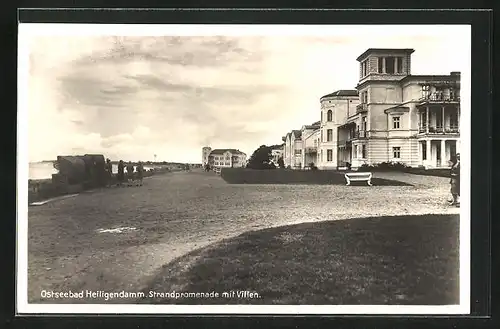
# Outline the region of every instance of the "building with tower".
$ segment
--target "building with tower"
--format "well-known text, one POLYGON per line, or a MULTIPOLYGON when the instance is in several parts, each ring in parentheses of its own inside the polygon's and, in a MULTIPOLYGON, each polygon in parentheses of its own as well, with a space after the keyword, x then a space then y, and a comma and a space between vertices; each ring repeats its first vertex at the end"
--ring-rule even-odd
POLYGON ((316 165, 321 169, 337 169, 350 165, 354 170, 364 164, 372 165, 384 162, 400 162, 412 167, 441 168, 449 167, 449 162, 460 150, 460 72, 452 72, 448 75, 411 75, 411 57, 414 49, 392 49, 370 48, 358 57, 359 67, 359 81, 355 90, 339 90, 320 98, 320 126, 305 126, 300 130, 294 130, 282 138, 285 143, 284 153, 285 165, 295 168, 305 168, 309 160, 316 158, 316 165))
POLYGON ((460 147, 460 72, 452 72, 448 75, 411 75, 411 56, 414 49, 376 49, 370 48, 357 58, 360 64, 358 90, 360 102, 354 114, 348 117, 345 123, 339 127, 339 136, 338 161, 341 166, 343 162, 350 162, 353 168, 366 164, 374 164, 384 162, 400 162, 413 167, 437 168, 448 167, 448 161, 455 156, 460 147))

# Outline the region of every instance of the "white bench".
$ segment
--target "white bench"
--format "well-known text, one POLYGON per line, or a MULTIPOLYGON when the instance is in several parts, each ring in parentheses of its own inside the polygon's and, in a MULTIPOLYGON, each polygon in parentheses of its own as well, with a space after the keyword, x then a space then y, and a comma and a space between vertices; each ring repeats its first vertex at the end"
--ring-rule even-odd
POLYGON ((366 181, 369 186, 372 186, 371 182, 372 174, 371 172, 352 172, 348 173, 345 173, 344 175, 346 179, 347 183, 346 186, 350 186, 351 181, 366 181))

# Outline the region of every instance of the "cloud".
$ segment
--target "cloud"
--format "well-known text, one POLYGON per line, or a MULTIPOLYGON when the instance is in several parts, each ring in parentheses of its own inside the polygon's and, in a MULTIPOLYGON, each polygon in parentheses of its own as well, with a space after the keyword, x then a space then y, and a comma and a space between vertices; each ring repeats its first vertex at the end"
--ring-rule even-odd
POLYGON ((416 49, 412 62, 415 74, 427 74, 446 73, 463 70, 464 65, 459 56, 452 57, 436 54, 464 51, 456 37, 449 34, 404 37, 398 36, 370 35, 369 28, 365 37, 336 36, 330 37, 227 37, 223 36, 205 37, 130 37, 124 36, 102 37, 33 37, 30 44, 29 131, 30 160, 53 158, 59 154, 92 153, 99 152, 110 158, 133 159, 150 159, 153 154, 158 154, 158 159, 184 161, 199 161, 201 146, 238 148, 250 153, 259 145, 279 143, 282 135, 307 123, 319 120, 319 97, 336 90, 354 88, 358 79, 358 63, 354 59, 368 47, 412 47, 416 49))

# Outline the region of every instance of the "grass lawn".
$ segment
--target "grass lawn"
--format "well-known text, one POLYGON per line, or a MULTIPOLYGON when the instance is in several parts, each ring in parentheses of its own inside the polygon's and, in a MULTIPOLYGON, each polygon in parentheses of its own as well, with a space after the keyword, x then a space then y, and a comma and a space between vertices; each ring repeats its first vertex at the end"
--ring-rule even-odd
MULTIPOLYGON (((304 170, 276 169, 272 170, 258 170, 238 168, 223 168, 221 172, 221 176, 228 184, 302 184, 335 185, 345 185, 346 181, 343 172, 339 172, 331 170, 316 170, 318 171, 304 170)), ((412 186, 401 181, 378 178, 372 178, 371 182, 375 186, 412 186)), ((367 186, 366 182, 352 182, 351 185, 358 185, 367 186)))
POLYGON ((231 298, 207 299, 191 299, 145 298, 140 302, 155 303, 200 304, 326 304, 349 305, 375 304, 438 305, 459 303, 459 283, 458 279, 459 259, 459 215, 423 215, 415 216, 381 217, 310 223, 274 228, 246 233, 185 255, 164 266, 146 290, 160 292, 219 292, 244 290, 259 293, 259 299, 231 298))

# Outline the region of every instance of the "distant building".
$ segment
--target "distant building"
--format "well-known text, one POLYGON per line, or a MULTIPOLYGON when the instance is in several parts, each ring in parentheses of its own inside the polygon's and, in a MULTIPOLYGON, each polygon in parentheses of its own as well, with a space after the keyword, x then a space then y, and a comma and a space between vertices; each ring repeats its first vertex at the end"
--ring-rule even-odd
POLYGON ((294 169, 298 169, 302 168, 302 130, 293 130, 285 135, 282 139, 285 141, 284 154, 284 161, 285 167, 294 169))
MULTIPOLYGON (((246 154, 236 149, 210 149, 210 153, 209 153, 207 158, 207 162, 210 166, 214 167, 225 168, 223 167, 232 168, 245 167, 247 162, 246 154)), ((204 150, 209 148, 203 148, 204 150)))
POLYGON ((309 168, 311 165, 318 166, 318 150, 320 146, 319 142, 320 132, 320 120, 310 125, 304 125, 301 129, 302 149, 300 153, 301 157, 301 169, 309 168))
POLYGON ((272 157, 271 160, 277 167, 279 159, 283 157, 284 153, 284 148, 285 144, 280 144, 282 145, 277 145, 271 146, 271 153, 272 157))

